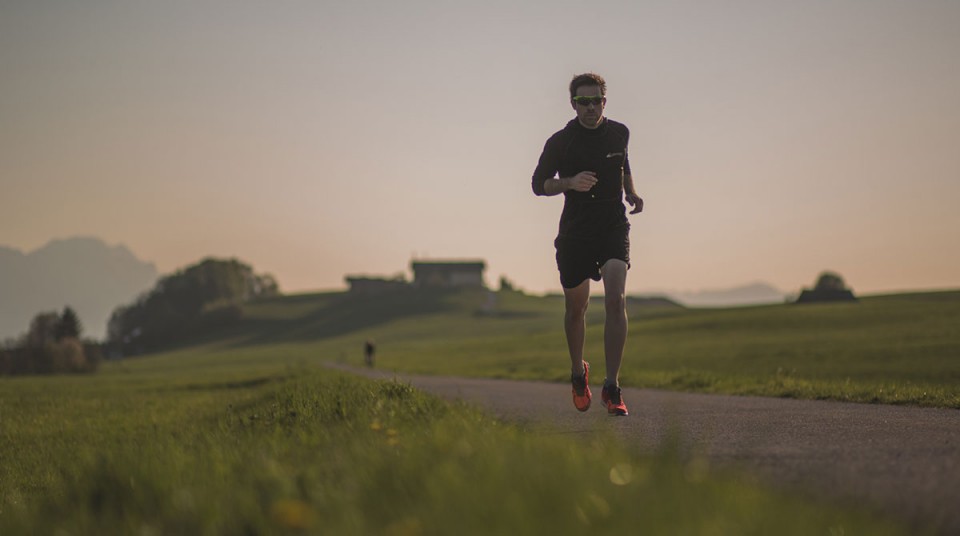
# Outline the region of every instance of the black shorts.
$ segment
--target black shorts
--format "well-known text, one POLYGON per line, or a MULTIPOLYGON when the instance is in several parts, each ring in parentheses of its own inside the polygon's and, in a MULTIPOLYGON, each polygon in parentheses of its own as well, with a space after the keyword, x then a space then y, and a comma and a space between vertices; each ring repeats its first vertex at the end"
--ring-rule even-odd
POLYGON ((564 288, 575 288, 588 278, 597 281, 601 280, 600 268, 610 259, 620 259, 630 266, 629 249, 629 225, 614 227, 608 232, 593 238, 569 237, 570 236, 558 237, 555 241, 557 266, 559 270, 561 283, 564 288))

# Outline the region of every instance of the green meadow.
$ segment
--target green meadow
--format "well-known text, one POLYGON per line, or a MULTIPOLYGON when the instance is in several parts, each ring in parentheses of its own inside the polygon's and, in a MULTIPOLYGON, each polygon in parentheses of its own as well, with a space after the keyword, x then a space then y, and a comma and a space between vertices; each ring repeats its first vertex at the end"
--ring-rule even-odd
MULTIPOLYGON (((498 293, 494 304, 486 292, 408 292, 359 298, 340 293, 288 296, 247 305, 240 323, 159 354, 106 363, 96 375, 0 378, 0 534, 423 534, 478 533, 567 534, 606 529, 628 533, 736 534, 901 534, 917 532, 871 513, 802 500, 764 489, 747 476, 711 468, 706 460, 679 456, 666 444, 660 452, 639 452, 620 443, 601 427, 589 442, 569 441, 563 435, 536 433, 496 421, 474 409, 427 396, 402 383, 369 381, 320 367, 323 360, 362 364, 362 342, 371 337, 378 343, 378 367, 412 372, 566 381, 568 366, 561 328, 562 298, 498 293)), ((661 303, 630 302, 631 333, 623 382, 632 386, 958 407, 960 292, 871 297, 854 304, 802 306, 789 305, 717 310, 689 310, 661 303)), ((602 304, 592 304, 587 354, 600 365, 602 304)))
POLYGON ((631 451, 602 429, 588 442, 569 441, 553 434, 536 434, 496 421, 471 408, 429 397, 400 382, 375 382, 316 367, 249 363, 238 368, 196 356, 204 364, 196 369, 165 367, 163 357, 145 358, 129 365, 108 367, 98 376, 4 380, 0 405, 0 534, 573 534, 591 530, 663 534, 907 534, 909 529, 869 513, 818 504, 763 490, 748 477, 712 469, 704 459, 680 459, 667 447, 653 454, 631 451))
MULTIPOLYGON (((628 311, 631 323, 620 383, 629 386, 705 392, 960 408, 960 291, 866 297, 855 303, 789 304, 723 309, 687 309, 656 301, 630 300, 628 311)), ((353 297, 342 294, 287 297, 252 305, 242 325, 221 334, 222 339, 203 350, 233 354, 274 348, 278 355, 321 356, 361 366, 363 341, 376 340, 379 368, 413 373, 559 381, 568 381, 569 365, 562 326, 563 297, 534 297, 515 292, 498 292, 492 309, 489 295, 482 292, 409 292, 385 296, 353 297)), ((600 382, 603 366, 603 300, 595 300, 589 307, 586 358, 594 363, 594 379, 600 382)), ((180 353, 186 359, 195 348, 180 353)))

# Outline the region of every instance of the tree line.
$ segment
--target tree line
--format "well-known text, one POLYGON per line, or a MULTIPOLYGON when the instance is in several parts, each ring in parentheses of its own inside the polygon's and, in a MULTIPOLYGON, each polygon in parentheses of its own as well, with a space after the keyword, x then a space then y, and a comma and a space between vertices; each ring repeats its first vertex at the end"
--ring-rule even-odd
POLYGON ((254 299, 279 295, 279 287, 273 276, 256 274, 252 267, 235 259, 224 260, 209 258, 161 279, 152 290, 140 296, 134 303, 116 308, 108 323, 107 347, 109 353, 127 356, 150 352, 236 321, 243 315, 241 304, 254 299))
POLYGON ((235 259, 224 260, 208 258, 196 264, 160 279, 152 289, 144 293, 132 303, 115 308, 109 320, 107 338, 103 343, 81 339, 82 325, 74 310, 67 305, 61 313, 45 312, 34 317, 26 334, 0 347, 0 375, 49 374, 92 372, 97 369, 105 354, 111 358, 142 354, 175 344, 189 338, 238 321, 243 315, 241 304, 254 299, 279 295, 278 283, 271 275, 255 273, 250 266, 235 259))
POLYGON ((0 375, 54 374, 71 373, 87 373, 96 371, 102 359, 101 345, 93 341, 81 341, 82 326, 78 317, 73 309, 68 306, 61 313, 53 312, 46 312, 36 315, 31 322, 28 332, 18 340, 0 350, 0 375))

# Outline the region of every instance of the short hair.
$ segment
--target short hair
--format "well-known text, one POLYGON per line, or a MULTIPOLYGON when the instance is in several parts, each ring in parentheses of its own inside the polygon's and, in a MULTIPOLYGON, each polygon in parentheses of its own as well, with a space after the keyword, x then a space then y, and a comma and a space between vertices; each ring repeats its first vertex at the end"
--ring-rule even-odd
POLYGON ((577 89, 582 86, 595 85, 600 87, 601 95, 605 97, 606 93, 606 83, 602 76, 591 72, 574 76, 569 86, 570 96, 572 100, 576 95, 577 89))

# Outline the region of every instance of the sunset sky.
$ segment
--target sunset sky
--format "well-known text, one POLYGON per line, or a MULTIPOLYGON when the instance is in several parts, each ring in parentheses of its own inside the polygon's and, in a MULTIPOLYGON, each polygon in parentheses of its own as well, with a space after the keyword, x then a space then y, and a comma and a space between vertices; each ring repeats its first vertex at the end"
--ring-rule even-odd
POLYGON ((631 127, 630 161, 646 211, 633 217, 630 293, 729 287, 763 280, 789 293, 811 284, 822 269, 837 270, 858 293, 960 287, 960 2, 950 0, 502 1, 435 1, 3 0, 0 4, 0 244, 30 252, 52 239, 83 235, 126 246, 165 274, 210 255, 237 257, 276 277, 286 292, 344 288, 344 274, 390 275, 408 271, 411 258, 485 258, 491 286, 504 274, 522 289, 537 292, 560 290, 552 245, 563 198, 535 198, 529 183, 544 141, 573 117, 566 89, 572 75, 593 70, 608 79, 608 116, 631 127))

